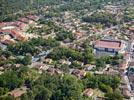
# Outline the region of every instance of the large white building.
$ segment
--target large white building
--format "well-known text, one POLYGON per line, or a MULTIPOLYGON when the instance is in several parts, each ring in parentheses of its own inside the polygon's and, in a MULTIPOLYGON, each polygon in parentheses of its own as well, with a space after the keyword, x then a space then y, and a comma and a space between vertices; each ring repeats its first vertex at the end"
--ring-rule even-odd
POLYGON ((111 40, 97 40, 96 42, 95 40, 94 46, 95 52, 97 56, 106 55, 115 55, 119 53, 124 53, 125 43, 124 45, 123 41, 111 40))

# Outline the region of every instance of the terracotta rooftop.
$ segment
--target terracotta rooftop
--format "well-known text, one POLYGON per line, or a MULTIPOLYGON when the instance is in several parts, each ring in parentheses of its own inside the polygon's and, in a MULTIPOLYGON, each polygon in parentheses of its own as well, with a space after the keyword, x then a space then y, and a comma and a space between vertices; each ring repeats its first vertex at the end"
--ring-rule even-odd
POLYGON ((122 42, 121 41, 107 40, 98 40, 96 41, 94 46, 97 47, 107 48, 116 49, 121 49, 122 42))
POLYGON ((0 41, 4 44, 14 44, 16 42, 12 39, 5 39, 0 41))
POLYGON ((25 18, 20 18, 19 21, 27 23, 29 22, 29 19, 25 18))
POLYGON ((34 15, 30 15, 26 16, 26 17, 35 21, 36 21, 40 18, 38 16, 34 15))

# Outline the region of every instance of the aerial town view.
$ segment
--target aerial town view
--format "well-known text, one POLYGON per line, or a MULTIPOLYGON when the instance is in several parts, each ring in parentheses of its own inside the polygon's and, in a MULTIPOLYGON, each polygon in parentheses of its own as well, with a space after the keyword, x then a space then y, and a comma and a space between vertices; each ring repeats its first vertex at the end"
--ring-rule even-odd
POLYGON ((134 0, 0 0, 0 100, 134 100, 134 0))

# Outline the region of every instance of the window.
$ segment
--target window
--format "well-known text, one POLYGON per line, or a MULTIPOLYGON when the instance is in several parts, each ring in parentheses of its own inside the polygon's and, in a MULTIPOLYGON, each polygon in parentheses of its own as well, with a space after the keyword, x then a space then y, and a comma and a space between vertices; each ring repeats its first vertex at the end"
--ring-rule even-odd
POLYGON ((105 48, 105 51, 108 52, 108 48, 105 48))

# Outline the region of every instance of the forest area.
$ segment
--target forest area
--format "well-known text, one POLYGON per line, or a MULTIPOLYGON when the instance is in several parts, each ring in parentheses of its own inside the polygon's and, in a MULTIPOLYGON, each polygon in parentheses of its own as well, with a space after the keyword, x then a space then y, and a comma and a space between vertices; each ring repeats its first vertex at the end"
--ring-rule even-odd
MULTIPOLYGON (((117 3, 118 1, 122 1, 120 0, 1 0, 0 3, 0 21, 10 21, 17 18, 18 17, 23 16, 28 13, 37 13, 39 9, 40 11, 43 6, 59 5, 60 6, 56 9, 60 11, 71 10, 77 10, 88 9, 97 8, 103 6, 105 4, 109 3, 109 2, 113 3, 117 3)), ((124 4, 126 4, 130 1, 128 0, 122 0, 123 5, 124 4)))

